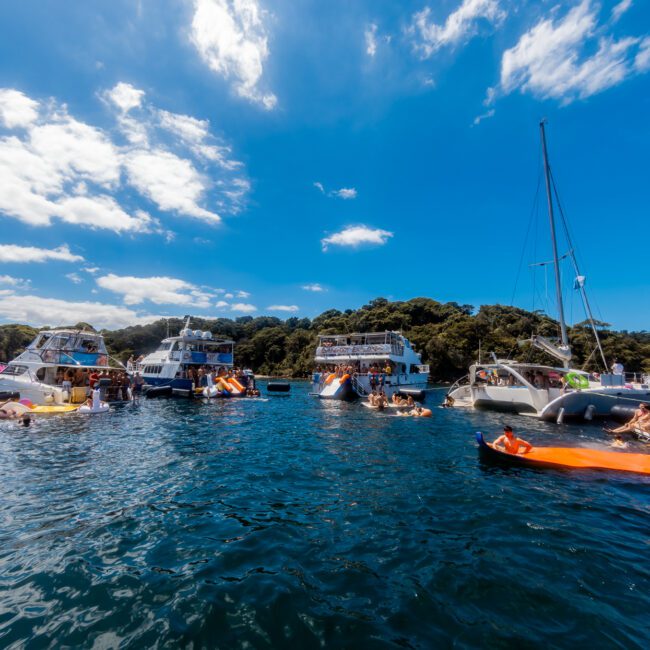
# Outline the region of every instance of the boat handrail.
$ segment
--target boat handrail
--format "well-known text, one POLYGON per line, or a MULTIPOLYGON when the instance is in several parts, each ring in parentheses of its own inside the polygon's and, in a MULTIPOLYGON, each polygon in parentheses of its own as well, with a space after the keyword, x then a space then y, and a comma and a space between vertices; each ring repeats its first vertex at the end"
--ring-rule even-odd
POLYGON ((466 384, 467 383, 469 383, 469 377, 470 377, 469 373, 468 373, 457 380, 451 385, 446 394, 450 394, 455 388, 459 388, 462 384, 463 380, 467 380, 466 384))

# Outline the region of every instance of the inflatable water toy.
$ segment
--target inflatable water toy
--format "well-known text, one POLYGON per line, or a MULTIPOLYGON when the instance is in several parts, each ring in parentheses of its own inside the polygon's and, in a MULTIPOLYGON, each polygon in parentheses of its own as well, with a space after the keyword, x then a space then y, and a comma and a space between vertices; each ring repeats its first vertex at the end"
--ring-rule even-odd
POLYGON ((74 412, 78 410, 78 406, 74 405, 34 405, 28 400, 22 400, 19 402, 8 402, 4 404, 2 408, 9 411, 12 411, 20 417, 26 413, 43 415, 50 414, 62 414, 74 412))
POLYGON ((100 393, 98 389, 92 391, 92 405, 84 404, 78 408, 78 412, 82 413, 93 414, 101 413, 109 411, 110 407, 107 403, 100 400, 100 393))
POLYGON ((482 458, 498 462, 523 466, 574 469, 596 469, 622 471, 650 474, 650 454, 629 453, 585 448, 535 447, 529 452, 525 454, 511 454, 493 447, 491 443, 485 442, 482 432, 476 432, 476 439, 479 446, 479 452, 482 458))

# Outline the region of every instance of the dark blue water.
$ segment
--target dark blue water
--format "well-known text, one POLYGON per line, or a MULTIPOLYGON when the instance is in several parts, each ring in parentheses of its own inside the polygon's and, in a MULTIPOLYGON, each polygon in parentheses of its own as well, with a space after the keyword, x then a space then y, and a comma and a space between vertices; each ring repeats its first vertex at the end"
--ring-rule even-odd
MULTIPOLYGON (((650 480, 639 476, 495 468, 479 463, 473 436, 475 430, 497 431, 504 421, 500 415, 436 409, 432 419, 401 418, 356 406, 309 398, 307 384, 295 383, 290 397, 274 396, 265 401, 213 401, 151 400, 104 415, 52 417, 25 431, 13 423, 0 423, 0 646, 13 648, 82 647, 364 648, 369 647, 598 647, 647 648, 650 644, 650 480)), ((516 417, 508 420, 536 443, 606 444, 598 427, 558 427, 516 417)))

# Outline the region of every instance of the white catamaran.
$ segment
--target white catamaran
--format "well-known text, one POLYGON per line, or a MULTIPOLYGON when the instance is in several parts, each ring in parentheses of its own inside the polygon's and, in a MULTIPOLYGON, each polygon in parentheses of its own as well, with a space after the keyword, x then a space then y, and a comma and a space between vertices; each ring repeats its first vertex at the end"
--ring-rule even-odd
POLYGON ((375 333, 357 333, 342 335, 320 335, 314 362, 319 366, 312 376, 313 392, 321 398, 330 399, 349 399, 370 394, 373 389, 383 390, 389 398, 394 392, 411 393, 417 397, 421 395, 426 387, 429 374, 429 366, 422 364, 420 355, 412 347, 410 342, 399 332, 388 331, 375 333))
MULTIPOLYGON (((553 199, 557 194, 549 165, 544 120, 540 126, 555 278, 556 294, 561 340, 557 343, 541 336, 534 336, 527 342, 544 351, 559 361, 561 365, 550 366, 493 358, 492 362, 472 364, 468 374, 451 387, 449 394, 457 404, 533 415, 545 420, 561 422, 565 418, 590 420, 595 417, 608 417, 616 406, 636 406, 641 401, 648 401, 650 397, 648 378, 641 377, 641 381, 627 381, 622 373, 613 374, 608 372, 598 375, 569 367, 572 356, 564 314, 553 199)), ((579 290, 604 368, 608 368, 585 288, 585 277, 581 275, 567 231, 570 258, 576 275, 575 286, 579 290)))

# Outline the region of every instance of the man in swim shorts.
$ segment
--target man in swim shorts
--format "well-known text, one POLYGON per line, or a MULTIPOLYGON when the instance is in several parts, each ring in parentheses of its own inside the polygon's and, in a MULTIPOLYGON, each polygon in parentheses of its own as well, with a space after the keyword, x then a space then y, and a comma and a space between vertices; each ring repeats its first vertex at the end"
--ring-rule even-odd
POLYGON ((650 422, 650 406, 646 403, 641 403, 638 409, 636 409, 632 418, 623 426, 613 429, 604 428, 606 432, 615 434, 633 432, 637 429, 643 430, 650 422))
POLYGON ((524 454, 530 452, 533 448, 531 444, 524 440, 515 436, 511 426, 505 426, 503 430, 505 432, 501 436, 494 441, 493 446, 512 454, 524 454))

